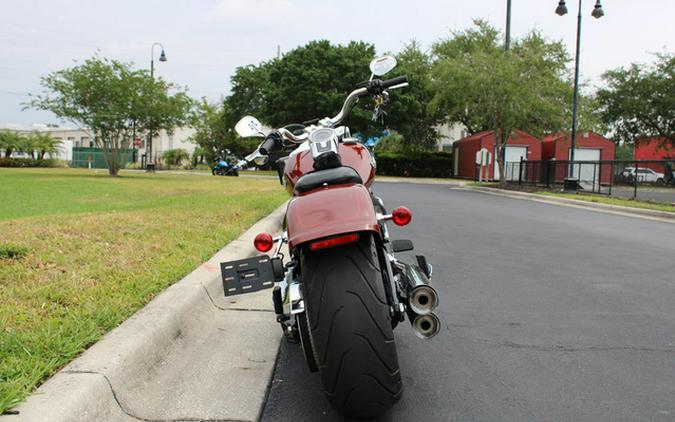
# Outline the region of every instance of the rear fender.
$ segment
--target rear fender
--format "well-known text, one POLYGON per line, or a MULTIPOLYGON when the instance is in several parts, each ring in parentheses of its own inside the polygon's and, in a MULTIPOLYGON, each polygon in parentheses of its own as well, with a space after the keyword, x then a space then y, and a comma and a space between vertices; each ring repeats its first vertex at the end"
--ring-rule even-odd
POLYGON ((310 192, 304 195, 292 198, 287 209, 286 219, 289 247, 293 248, 303 243, 313 240, 350 232, 371 231, 380 234, 380 229, 370 193, 364 185, 334 185, 310 192))

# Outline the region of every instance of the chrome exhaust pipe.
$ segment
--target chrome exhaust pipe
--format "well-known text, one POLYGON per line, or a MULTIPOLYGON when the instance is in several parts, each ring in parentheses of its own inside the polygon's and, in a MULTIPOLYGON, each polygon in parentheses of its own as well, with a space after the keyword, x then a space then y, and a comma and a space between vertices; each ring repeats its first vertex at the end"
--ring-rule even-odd
POLYGON ((410 318, 413 329, 415 333, 419 338, 424 339, 428 339, 434 337, 440 331, 441 325, 439 318, 433 313, 430 313, 425 315, 418 315, 413 318, 415 319, 410 318))
POLYGON ((426 275, 417 265, 406 265, 406 273, 407 285, 406 292, 408 301, 408 305, 413 312, 418 315, 427 315, 432 313, 439 303, 439 299, 437 293, 434 288, 429 285, 429 281, 426 275))

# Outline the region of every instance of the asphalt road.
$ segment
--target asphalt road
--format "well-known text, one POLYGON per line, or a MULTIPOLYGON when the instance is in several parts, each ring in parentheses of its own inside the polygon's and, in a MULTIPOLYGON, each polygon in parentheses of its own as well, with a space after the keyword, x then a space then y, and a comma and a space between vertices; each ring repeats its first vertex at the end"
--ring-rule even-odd
MULTIPOLYGON (((442 297, 438 313, 444 328, 433 340, 422 341, 413 334, 407 322, 394 330, 405 387, 404 397, 381 421, 675 421, 675 224, 614 215, 454 189, 447 186, 386 183, 375 187, 389 208, 407 204, 414 212, 413 222, 406 228, 394 229, 394 238, 413 238, 418 252, 425 253, 434 267, 434 284, 442 297)), ((318 375, 308 372, 299 345, 283 343, 262 421, 343 421, 331 408, 322 393, 318 375)))

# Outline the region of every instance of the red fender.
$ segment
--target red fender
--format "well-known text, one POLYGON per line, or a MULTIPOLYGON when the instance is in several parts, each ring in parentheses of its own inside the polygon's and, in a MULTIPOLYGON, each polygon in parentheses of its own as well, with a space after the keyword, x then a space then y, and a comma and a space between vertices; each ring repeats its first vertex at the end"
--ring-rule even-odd
POLYGON ((304 195, 292 198, 287 209, 286 219, 289 247, 293 248, 307 241, 323 238, 344 233, 364 231, 373 231, 379 234, 380 230, 370 193, 364 185, 335 185, 312 191, 304 195))

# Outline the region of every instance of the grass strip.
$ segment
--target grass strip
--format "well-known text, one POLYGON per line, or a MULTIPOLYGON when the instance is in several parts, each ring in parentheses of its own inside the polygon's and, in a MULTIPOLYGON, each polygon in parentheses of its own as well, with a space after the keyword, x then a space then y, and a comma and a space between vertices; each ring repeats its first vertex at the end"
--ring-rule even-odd
POLYGON ((577 200, 596 203, 644 209, 671 212, 675 213, 675 206, 670 204, 647 201, 619 198, 601 195, 566 193, 561 193, 546 191, 538 191, 537 194, 542 196, 557 197, 577 200))
POLYGON ((206 178, 201 176, 134 173, 115 178, 84 170, 60 169, 0 169, 0 253, 13 256, 0 259, 0 412, 10 408, 31 393, 38 385, 127 318, 167 287, 183 277, 258 220, 271 212, 285 200, 286 195, 274 180, 251 178, 206 178))

